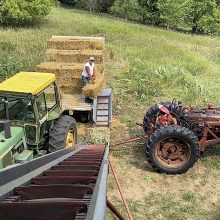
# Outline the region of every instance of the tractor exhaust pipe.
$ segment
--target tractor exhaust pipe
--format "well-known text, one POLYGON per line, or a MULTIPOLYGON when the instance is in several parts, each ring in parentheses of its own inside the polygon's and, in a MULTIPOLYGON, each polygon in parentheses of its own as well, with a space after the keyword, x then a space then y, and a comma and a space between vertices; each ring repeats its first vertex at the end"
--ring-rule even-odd
POLYGON ((5 121, 4 125, 5 137, 6 139, 11 138, 11 124, 9 120, 5 121))
POLYGON ((11 124, 9 118, 9 112, 8 105, 8 101, 7 99, 3 99, 4 103, 5 112, 6 116, 6 120, 4 120, 0 121, 0 131, 1 133, 4 129, 5 137, 7 139, 9 139, 11 136, 11 124))
POLYGON ((11 138, 11 125, 10 120, 3 120, 5 121, 0 121, 0 131, 3 131, 4 130, 5 137, 6 139, 11 138))

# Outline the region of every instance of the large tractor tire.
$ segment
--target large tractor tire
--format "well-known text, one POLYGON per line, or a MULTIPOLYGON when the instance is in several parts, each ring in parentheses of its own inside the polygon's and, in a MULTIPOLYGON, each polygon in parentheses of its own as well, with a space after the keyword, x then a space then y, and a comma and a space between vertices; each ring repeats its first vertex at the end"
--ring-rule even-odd
POLYGON ((193 166, 199 157, 199 143, 197 138, 194 133, 187 128, 177 125, 171 125, 167 126, 162 126, 151 135, 146 145, 146 155, 147 159, 150 164, 156 171, 168 174, 180 174, 185 172, 193 166))
POLYGON ((50 132, 49 139, 49 152, 53 152, 61 149, 73 147, 77 142, 77 129, 75 120, 70 116, 66 115, 62 116, 55 122, 55 123, 50 132))

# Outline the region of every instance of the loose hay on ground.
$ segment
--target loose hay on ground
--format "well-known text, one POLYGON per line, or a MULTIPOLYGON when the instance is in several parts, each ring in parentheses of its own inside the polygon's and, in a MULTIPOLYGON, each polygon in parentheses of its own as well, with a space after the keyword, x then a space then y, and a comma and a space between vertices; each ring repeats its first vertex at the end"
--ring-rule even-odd
POLYGON ((103 128, 96 127, 92 128, 88 128, 87 131, 87 140, 89 143, 96 144, 106 144, 110 143, 110 128, 103 128))

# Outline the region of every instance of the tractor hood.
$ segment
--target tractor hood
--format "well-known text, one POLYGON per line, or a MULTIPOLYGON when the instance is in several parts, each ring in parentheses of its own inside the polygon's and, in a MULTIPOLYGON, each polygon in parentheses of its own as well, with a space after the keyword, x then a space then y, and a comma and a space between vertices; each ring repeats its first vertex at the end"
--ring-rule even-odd
POLYGON ((0 169, 4 167, 6 166, 4 165, 10 165, 12 162, 12 157, 11 152, 10 154, 12 148, 19 143, 20 139, 21 141, 23 136, 24 138, 24 131, 22 127, 13 127, 12 125, 11 130, 11 137, 7 139, 5 138, 4 131, 0 132, 0 169))
POLYGON ((204 110, 194 110, 190 112, 188 112, 186 113, 187 117, 191 120, 189 121, 196 122, 208 122, 206 123, 212 122, 216 122, 220 121, 220 116, 219 112, 215 111, 217 110, 212 110, 206 109, 204 110))

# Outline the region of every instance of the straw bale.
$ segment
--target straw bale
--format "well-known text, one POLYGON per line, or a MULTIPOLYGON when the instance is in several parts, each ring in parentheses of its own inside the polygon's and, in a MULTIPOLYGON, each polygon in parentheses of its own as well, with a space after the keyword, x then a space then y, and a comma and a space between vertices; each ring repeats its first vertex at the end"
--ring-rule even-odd
POLYGON ((37 70, 41 72, 51 72, 57 74, 55 75, 62 74, 71 74, 72 76, 73 77, 77 79, 81 78, 81 74, 83 66, 82 64, 78 63, 68 63, 50 62, 44 62, 37 66, 37 70))
MULTIPOLYGON (((44 72, 50 72, 55 73, 58 78, 61 74, 65 81, 65 77, 67 77, 66 81, 67 80, 75 78, 76 79, 81 79, 81 75, 84 64, 76 63, 68 63, 50 62, 44 62, 37 66, 37 71, 44 72)), ((96 65, 96 69, 97 73, 103 71, 103 65, 96 65)))
POLYGON ((57 54, 59 50, 53 49, 50 49, 46 50, 46 59, 45 60, 46 62, 50 62, 57 61, 57 54))
POLYGON ((87 131, 87 141, 88 141, 93 144, 109 144, 110 142, 110 128, 96 127, 92 128, 88 128, 87 131))
POLYGON ((87 61, 90 56, 94 56, 95 58, 95 63, 97 64, 101 64, 103 61, 103 51, 101 50, 64 50, 48 49, 46 52, 46 60, 50 62, 52 61, 70 63, 83 63, 83 64, 87 61))
POLYGON ((99 37, 91 36, 70 36, 56 35, 52 35, 51 39, 52 38, 53 39, 57 39, 57 40, 61 39, 76 40, 91 40, 89 41, 96 40, 103 41, 104 43, 105 39, 104 37, 100 37, 99 35, 99 37))
POLYGON ((62 93, 67 94, 80 94, 81 92, 81 87, 66 86, 59 86, 58 84, 58 86, 62 93))
POLYGON ((62 79, 58 78, 57 77, 57 81, 56 79, 58 86, 69 86, 82 88, 83 84, 82 85, 82 80, 80 79, 75 79, 67 81, 66 81, 61 78, 62 79))
POLYGON ((44 62, 37 66, 37 70, 41 72, 51 72, 56 74, 57 84, 61 91, 66 94, 76 94, 82 92, 82 87, 83 87, 81 77, 82 70, 85 63, 90 56, 94 56, 96 65, 96 77, 94 85, 92 83, 83 88, 83 94, 86 96, 97 97, 100 93, 104 86, 103 65, 104 49, 104 45, 105 41, 104 38, 98 37, 91 37, 69 36, 54 36, 47 41, 46 60, 50 62, 44 62))
POLYGON ((105 84, 104 77, 103 75, 98 78, 99 77, 96 77, 95 82, 95 83, 90 82, 89 84, 84 87, 83 87, 82 91, 84 96, 86 96, 94 98, 98 96, 101 92, 104 87, 105 84))
POLYGON ((47 41, 47 49, 51 49, 68 50, 77 50, 94 49, 99 50, 103 49, 104 45, 104 41, 102 40, 92 39, 94 40, 84 39, 63 39, 59 38, 55 39, 52 38, 47 41))

